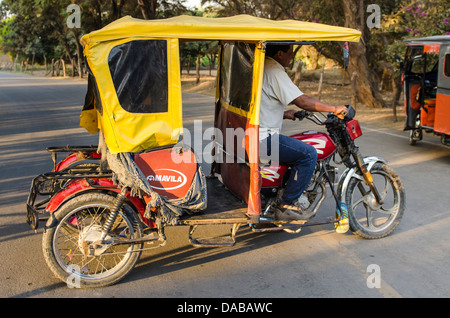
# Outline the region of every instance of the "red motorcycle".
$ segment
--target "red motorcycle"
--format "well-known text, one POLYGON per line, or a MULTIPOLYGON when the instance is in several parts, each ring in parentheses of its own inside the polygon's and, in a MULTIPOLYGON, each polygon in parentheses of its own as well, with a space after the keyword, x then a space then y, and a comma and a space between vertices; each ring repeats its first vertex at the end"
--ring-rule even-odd
MULTIPOLYGON (((386 161, 378 157, 367 157, 363 158, 354 140, 362 135, 358 121, 354 119, 355 111, 351 106, 347 106, 350 111, 343 120, 332 114, 322 120, 318 115, 304 110, 297 112, 294 116, 302 121, 305 117, 315 123, 326 127, 328 134, 322 132, 310 131, 290 136, 312 145, 316 148, 318 155, 318 160, 312 180, 303 195, 306 207, 316 213, 326 197, 326 186, 329 185, 333 196, 337 204, 336 219, 348 214, 350 229, 362 237, 369 239, 381 238, 390 234, 398 225, 402 217, 405 206, 405 193, 403 185, 399 177, 387 163, 386 161), (338 168, 331 165, 331 161, 335 158, 336 153, 340 154, 341 161, 347 168, 338 180, 338 168), (335 191, 333 186, 337 181, 337 190, 335 191)), ((276 208, 289 175, 290 170, 287 165, 279 164, 272 164, 261 169, 262 181, 261 193, 265 201, 265 207, 263 215, 271 215, 270 211, 276 208)), ((333 221, 338 229, 346 228, 333 221)), ((297 231, 294 224, 289 227, 297 231)), ((320 223, 310 223, 307 225, 312 225, 320 223)))

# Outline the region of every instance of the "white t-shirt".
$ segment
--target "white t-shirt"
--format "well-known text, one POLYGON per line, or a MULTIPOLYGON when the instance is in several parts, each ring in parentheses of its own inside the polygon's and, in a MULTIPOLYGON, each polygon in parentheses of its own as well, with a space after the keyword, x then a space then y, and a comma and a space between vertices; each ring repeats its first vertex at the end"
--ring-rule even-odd
POLYGON ((284 110, 285 106, 289 105, 292 101, 303 94, 299 88, 294 84, 285 71, 284 67, 272 58, 266 57, 265 61, 261 99, 260 122, 259 139, 262 140, 268 137, 269 133, 281 132, 284 110))

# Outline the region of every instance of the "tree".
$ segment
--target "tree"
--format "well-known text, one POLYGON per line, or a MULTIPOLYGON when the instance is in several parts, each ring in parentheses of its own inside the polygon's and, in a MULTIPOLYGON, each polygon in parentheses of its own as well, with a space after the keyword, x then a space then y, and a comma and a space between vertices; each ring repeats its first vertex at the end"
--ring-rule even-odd
POLYGON ((147 20, 156 18, 156 9, 158 4, 158 0, 137 0, 138 6, 140 7, 142 14, 143 18, 147 20))
MULTIPOLYGON (((300 2, 292 0, 269 0, 265 1, 235 0, 209 0, 202 3, 214 3, 222 7, 217 11, 219 15, 228 15, 245 13, 273 19, 293 19, 314 22, 322 22, 328 24, 344 26, 360 30, 363 34, 362 39, 359 43, 353 43, 350 47, 350 56, 351 56, 349 68, 350 74, 354 71, 358 70, 358 94, 359 100, 371 107, 383 107, 384 103, 382 98, 377 89, 376 82, 376 74, 370 69, 369 60, 370 56, 367 50, 367 44, 370 38, 370 33, 366 25, 364 16, 366 7, 363 0, 342 0, 338 2, 330 0, 305 0, 300 2)), ((334 60, 343 66, 343 60, 342 51, 343 43, 328 42, 314 44, 314 47, 323 55, 334 60)))
POLYGON ((81 7, 81 28, 70 28, 67 24, 67 19, 70 14, 67 10, 68 5, 74 2, 70 0, 3 0, 0 4, 0 26, 2 33, 1 49, 13 56, 18 56, 19 60, 24 61, 30 60, 35 57, 37 61, 67 59, 74 65, 77 65, 77 72, 81 77, 84 72, 82 68, 82 48, 80 42, 82 35, 101 28, 113 21, 126 15, 130 15, 137 18, 163 18, 181 14, 186 12, 186 8, 182 5, 182 1, 150 0, 79 0, 75 3, 81 7))
POLYGON ((357 96, 360 101, 371 107, 385 107, 385 104, 375 82, 376 74, 369 68, 369 60, 367 48, 367 44, 370 39, 370 33, 367 26, 365 18, 365 13, 366 7, 363 0, 342 0, 342 4, 344 9, 345 19, 345 26, 350 28, 359 29, 362 33, 361 40, 357 43, 349 43, 349 49, 350 53, 349 58, 349 73, 357 72, 358 79, 356 82, 357 96))

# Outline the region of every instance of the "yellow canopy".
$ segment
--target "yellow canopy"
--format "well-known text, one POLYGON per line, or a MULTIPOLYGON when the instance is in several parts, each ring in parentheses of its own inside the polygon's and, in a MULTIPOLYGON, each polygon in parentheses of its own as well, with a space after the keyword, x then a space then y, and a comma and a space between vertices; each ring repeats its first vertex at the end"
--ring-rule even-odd
POLYGON ((353 29, 316 23, 291 20, 285 20, 277 21, 245 15, 239 15, 231 17, 217 18, 208 18, 183 15, 171 18, 158 20, 146 20, 136 19, 129 16, 120 19, 99 30, 84 36, 81 41, 85 46, 100 42, 122 39, 131 36, 136 37, 171 38, 201 40, 230 40, 253 41, 343 41, 359 42, 361 32, 353 29))
MULTIPOLYGON (((111 153, 128 152, 135 152, 154 147, 176 143, 182 129, 181 86, 179 56, 179 40, 229 40, 258 42, 271 41, 359 41, 361 33, 357 30, 315 23, 290 20, 276 21, 245 15, 223 18, 208 18, 188 16, 179 16, 162 20, 141 20, 126 16, 98 30, 83 36, 81 40, 88 65, 95 78, 97 102, 97 121, 94 112, 82 112, 80 124, 91 132, 101 129, 111 153), (146 111, 145 107, 150 107, 153 111, 146 111), (161 70, 155 70, 157 65, 161 66, 161 70)), ((259 124, 259 101, 264 55, 259 49, 255 57, 256 69, 253 84, 253 107, 250 112, 250 123, 255 125, 259 124)))

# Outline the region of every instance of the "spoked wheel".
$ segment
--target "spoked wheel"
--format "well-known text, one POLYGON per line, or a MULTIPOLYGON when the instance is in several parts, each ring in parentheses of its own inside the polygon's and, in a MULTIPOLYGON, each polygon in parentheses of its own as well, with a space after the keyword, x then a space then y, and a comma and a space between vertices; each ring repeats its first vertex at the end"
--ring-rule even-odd
POLYGON ((362 179, 356 178, 352 178, 348 186, 346 194, 346 202, 348 206, 350 229, 355 233, 362 237, 369 239, 375 239, 384 237, 393 232, 398 225, 403 215, 405 206, 405 193, 403 185, 399 177, 388 165, 376 162, 370 171, 374 180, 374 183, 383 200, 383 204, 379 205, 372 192, 362 179))
POLYGON ((120 280, 134 267, 140 256, 142 245, 134 243, 120 244, 121 241, 142 237, 142 227, 138 217, 133 209, 125 203, 120 210, 109 234, 102 241, 101 238, 103 225, 106 221, 114 204, 114 197, 104 194, 93 193, 81 195, 69 201, 48 221, 46 230, 43 237, 43 249, 46 262, 54 274, 71 287, 100 287, 113 284, 120 280))

